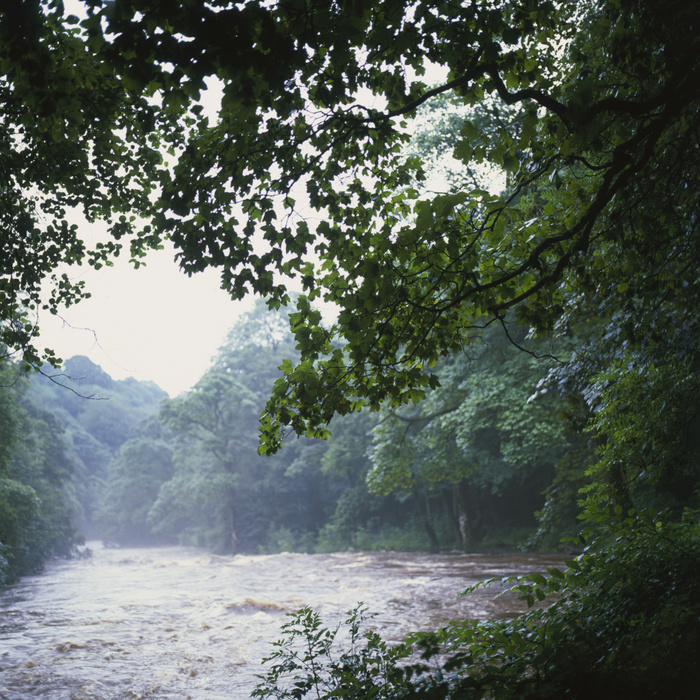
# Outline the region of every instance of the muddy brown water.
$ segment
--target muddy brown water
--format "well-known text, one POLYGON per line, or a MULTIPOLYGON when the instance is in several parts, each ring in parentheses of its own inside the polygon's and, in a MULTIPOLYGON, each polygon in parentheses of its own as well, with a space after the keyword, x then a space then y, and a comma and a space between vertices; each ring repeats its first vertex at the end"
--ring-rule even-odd
POLYGON ((145 700, 235 700, 248 698, 257 681, 261 659, 269 654, 287 614, 309 605, 317 610, 328 625, 335 625, 361 600, 376 614, 371 626, 389 640, 399 640, 410 631, 433 628, 455 619, 482 619, 514 615, 522 608, 515 598, 495 598, 498 588, 482 589, 463 598, 457 595, 468 585, 487 578, 538 571, 564 563, 561 558, 532 555, 479 555, 376 552, 369 553, 293 554, 224 557, 185 547, 107 549, 91 542, 91 559, 52 562, 40 576, 28 577, 0 592, 0 699, 43 698, 47 700, 116 700, 141 698, 145 700))

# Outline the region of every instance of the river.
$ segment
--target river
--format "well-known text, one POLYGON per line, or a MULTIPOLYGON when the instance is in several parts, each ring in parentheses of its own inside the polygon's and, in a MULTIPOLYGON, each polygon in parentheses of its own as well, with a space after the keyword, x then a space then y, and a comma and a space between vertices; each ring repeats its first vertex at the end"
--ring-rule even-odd
POLYGON ((49 700, 185 700, 235 700, 248 698, 257 681, 261 659, 269 653, 288 612, 312 605, 330 626, 345 618, 345 613, 362 600, 376 616, 371 625, 387 639, 398 640, 410 630, 429 629, 454 619, 508 616, 520 609, 517 599, 494 599, 497 590, 488 589, 460 598, 458 592, 480 579, 537 571, 562 563, 562 559, 522 555, 484 555, 393 553, 288 554, 224 557, 185 547, 110 549, 91 543, 92 558, 51 562, 43 574, 26 578, 0 592, 0 699, 21 700, 34 697, 49 700))

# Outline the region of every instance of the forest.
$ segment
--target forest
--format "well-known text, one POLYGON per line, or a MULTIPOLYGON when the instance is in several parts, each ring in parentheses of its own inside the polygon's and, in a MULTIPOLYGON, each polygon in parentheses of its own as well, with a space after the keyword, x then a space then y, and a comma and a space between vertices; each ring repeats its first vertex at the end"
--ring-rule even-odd
POLYGON ((700 682, 700 643, 699 343, 700 6, 681 0, 495 0, 425 3, 397 0, 155 1, 33 0, 0 12, 0 297, 0 339, 4 352, 0 398, 0 576, 5 581, 38 569, 46 558, 78 551, 81 534, 116 544, 183 542, 226 552, 324 551, 380 548, 479 551, 518 546, 571 551, 569 565, 511 583, 532 609, 518 618, 483 624, 462 621, 391 648, 368 632, 339 663, 323 644, 314 611, 301 612, 286 633, 309 641, 305 660, 280 645, 258 697, 514 698, 693 697, 700 682), (234 326, 210 368, 190 392, 170 400, 154 384, 114 381, 84 357, 63 361, 38 343, 37 312, 56 313, 90 294, 73 270, 83 264, 99 270, 123 254, 137 267, 166 240, 175 247, 178 264, 188 275, 213 267, 233 299, 257 295, 257 306, 234 326), (101 237, 84 237, 68 212, 100 227, 101 237), (203 103, 214 87, 219 95, 214 115, 203 103), (441 659, 438 673, 422 662, 441 659))
POLYGON ((333 435, 326 440, 292 439, 275 456, 259 455, 258 419, 283 364, 297 356, 287 316, 260 303, 237 321, 209 370, 190 391, 172 400, 153 383, 112 379, 86 357, 71 357, 59 371, 49 367, 27 378, 8 362, 5 371, 5 425, 16 425, 5 459, 7 506, 25 489, 26 506, 3 509, 4 581, 39 570, 44 557, 75 553, 84 539, 99 539, 111 546, 182 544, 203 547, 218 553, 328 552, 349 550, 460 551, 508 550, 528 543, 531 548, 557 548, 561 535, 576 532, 575 486, 583 482, 583 467, 570 480, 568 498, 549 503, 549 517, 538 522, 557 474, 557 464, 575 456, 585 465, 587 440, 571 431, 558 403, 549 396, 521 407, 536 390, 543 362, 521 352, 495 334, 478 354, 445 360, 446 390, 434 390, 420 408, 349 414, 335 421, 333 435), (525 448, 531 456, 527 461, 518 456, 525 448), (43 507, 50 495, 53 510, 43 507))

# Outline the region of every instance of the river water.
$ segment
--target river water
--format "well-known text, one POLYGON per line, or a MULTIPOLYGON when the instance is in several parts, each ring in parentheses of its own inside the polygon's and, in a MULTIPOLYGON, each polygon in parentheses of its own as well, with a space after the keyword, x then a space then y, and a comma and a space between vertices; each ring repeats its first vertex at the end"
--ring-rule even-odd
POLYGON ((224 557, 185 547, 108 549, 92 543, 93 556, 89 559, 52 562, 41 576, 28 577, 0 592, 0 699, 21 700, 34 697, 49 700, 171 700, 235 700, 248 698, 257 681, 261 659, 271 651, 270 643, 278 638, 286 614, 308 605, 321 612, 324 622, 334 626, 361 600, 377 615, 371 623, 386 639, 398 640, 409 631, 433 628, 454 619, 503 617, 522 609, 514 598, 494 599, 497 589, 486 589, 462 598, 457 594, 468 585, 482 579, 530 572, 561 565, 562 559, 522 555, 486 555, 391 553, 290 554, 224 557))

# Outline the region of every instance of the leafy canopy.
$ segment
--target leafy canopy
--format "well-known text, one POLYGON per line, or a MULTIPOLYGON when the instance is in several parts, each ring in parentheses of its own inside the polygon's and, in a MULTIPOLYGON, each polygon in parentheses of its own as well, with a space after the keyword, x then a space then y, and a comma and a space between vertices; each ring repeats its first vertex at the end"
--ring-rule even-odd
MULTIPOLYGON (((300 1, 230 3, 226 0, 155 2, 86 0, 86 18, 66 17, 61 1, 27 3, 2 17, 1 154, 9 174, 3 191, 3 340, 36 364, 31 317, 41 282, 63 262, 106 263, 127 239, 134 257, 166 236, 176 244, 180 265, 190 273, 215 265, 233 298, 252 291, 267 297, 271 306, 289 303, 290 277, 305 291, 290 319, 301 355, 297 364, 287 363, 265 411, 262 433, 264 449, 275 452, 286 429, 323 437, 331 417, 368 406, 417 402, 437 380, 429 370, 441 356, 460 349, 486 324, 511 318, 538 331, 560 331, 587 318, 609 325, 616 344, 696 356, 693 309, 697 307, 698 57, 697 4, 678 0, 592 0, 556 3, 545 0, 489 0, 459 3, 300 1), (476 115, 443 144, 466 167, 504 172, 509 186, 499 195, 462 177, 438 193, 425 191, 422 158, 406 154, 407 121, 419 106, 449 92, 476 115), (88 218, 109 221, 110 239, 90 252, 65 219, 68 206, 80 206, 88 218), (219 116, 210 119, 198 102, 209 79, 215 78, 223 91, 219 116), (331 329, 323 326, 314 301, 335 303, 339 312, 331 329), (444 77, 436 87, 426 75, 427 67, 438 67, 444 77)), ((50 310, 81 295, 80 286, 56 277, 50 310)))

